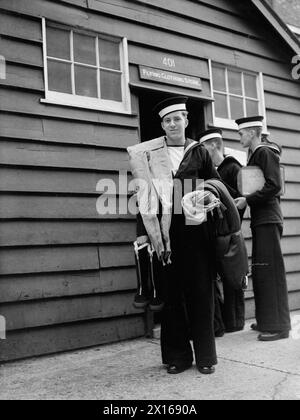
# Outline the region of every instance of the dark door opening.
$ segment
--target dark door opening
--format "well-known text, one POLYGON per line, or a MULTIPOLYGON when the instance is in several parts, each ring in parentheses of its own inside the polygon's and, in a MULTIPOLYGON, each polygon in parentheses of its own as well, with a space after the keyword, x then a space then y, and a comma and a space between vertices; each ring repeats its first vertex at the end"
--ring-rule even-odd
MULTIPOLYGON (((147 141, 164 135, 161 125, 159 117, 153 113, 153 109, 156 105, 156 104, 173 95, 163 93, 143 90, 139 94, 140 129, 141 141, 147 141)), ((187 105, 189 113, 189 125, 186 132, 187 137, 197 140, 198 135, 205 130, 204 105, 202 101, 190 98, 187 105)))

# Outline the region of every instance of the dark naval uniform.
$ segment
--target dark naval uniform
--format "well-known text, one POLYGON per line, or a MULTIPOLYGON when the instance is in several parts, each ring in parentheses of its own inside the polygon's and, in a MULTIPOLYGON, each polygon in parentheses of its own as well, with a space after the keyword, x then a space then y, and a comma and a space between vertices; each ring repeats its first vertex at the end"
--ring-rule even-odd
MULTIPOLYGON (((224 334, 224 330, 227 332, 233 332, 242 330, 245 325, 245 296, 243 290, 235 290, 225 282, 223 284, 224 302, 217 282, 216 299, 215 303, 216 307, 215 318, 215 330, 216 336, 221 336, 224 334)), ((238 198, 240 195, 238 191, 238 175, 242 166, 233 156, 226 156, 224 160, 218 168, 219 175, 233 198, 238 198)), ((239 211, 242 220, 245 211, 239 211)))
MULTIPOLYGON (((223 281, 224 303, 221 307, 223 321, 227 332, 232 332, 242 330, 245 324, 245 305, 244 290, 235 290, 223 281)), ((242 166, 233 156, 226 156, 224 160, 218 168, 218 171, 221 178, 226 185, 230 193, 233 198, 237 198, 241 195, 238 190, 238 175, 242 166)), ((242 220, 245 211, 239 211, 241 219, 242 220)), ((215 312, 218 318, 218 311, 215 312)), ((219 331, 222 327, 220 324, 219 331)))
MULTIPOLYGON (((193 352, 190 341, 192 337, 195 359, 198 367, 212 366, 217 364, 217 360, 214 333, 214 284, 216 273, 214 238, 211 220, 199 226, 186 226, 184 214, 174 214, 174 205, 170 233, 172 254, 171 259, 173 263, 164 268, 165 291, 164 296, 165 304, 162 314, 161 337, 162 364, 175 365, 179 368, 193 364, 193 352)), ((184 157, 174 178, 176 184, 183 185, 183 180, 193 180, 196 187, 196 180, 205 180, 219 177, 217 172, 208 153, 202 145, 196 144, 184 157)), ((140 235, 145 233, 140 226, 138 230, 140 235)), ((142 220, 138 217, 138 223, 142 220)), ((188 139, 186 146, 190 143, 188 139)))
POLYGON ((253 236, 253 283, 255 299, 258 330, 273 333, 290 331, 291 327, 285 267, 280 243, 283 231, 283 217, 280 204, 280 193, 282 186, 280 168, 280 159, 279 152, 272 146, 262 145, 257 148, 249 159, 248 166, 258 166, 263 171, 266 181, 264 188, 260 191, 254 193, 246 197, 247 202, 251 209, 251 225, 253 236))

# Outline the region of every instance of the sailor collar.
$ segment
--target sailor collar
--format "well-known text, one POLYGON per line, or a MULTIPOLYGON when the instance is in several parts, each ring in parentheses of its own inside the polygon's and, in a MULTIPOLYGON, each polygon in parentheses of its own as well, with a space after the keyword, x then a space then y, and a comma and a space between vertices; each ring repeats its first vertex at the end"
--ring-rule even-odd
MULTIPOLYGON (((249 164, 251 160, 258 150, 262 148, 266 148, 270 149, 274 152, 278 154, 279 152, 278 148, 275 146, 267 144, 259 144, 252 153, 250 153, 249 152, 248 163, 249 164)), ((248 151, 250 152, 250 150, 248 151)))

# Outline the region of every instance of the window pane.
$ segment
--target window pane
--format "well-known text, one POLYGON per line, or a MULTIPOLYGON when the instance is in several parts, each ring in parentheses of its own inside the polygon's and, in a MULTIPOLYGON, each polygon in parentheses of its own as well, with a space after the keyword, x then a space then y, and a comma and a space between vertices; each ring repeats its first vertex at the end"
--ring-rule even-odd
POLYGON ((102 99, 118 101, 118 102, 122 102, 122 97, 121 78, 121 74, 107 71, 101 71, 101 97, 102 99))
POLYGON ((216 117, 221 118, 227 118, 229 117, 228 113, 227 104, 227 96, 225 95, 220 94, 216 94, 214 95, 215 99, 215 111, 216 117))
POLYGON ((120 50, 119 43, 114 42, 102 39, 99 38, 99 44, 100 62, 100 66, 103 67, 118 70, 120 70, 120 50))
POLYGON ((47 55, 51 57, 60 58, 70 60, 70 31, 67 31, 54 28, 47 27, 47 55))
POLYGON ((238 72, 230 71, 228 71, 229 91, 232 94, 243 95, 242 84, 242 73, 238 72))
POLYGON ((96 38, 75 33, 74 34, 74 58, 75 62, 78 62, 88 64, 96 65, 96 38))
POLYGON ((247 107, 247 116, 252 117, 250 116, 255 116, 259 114, 259 105, 258 101, 254 101, 248 100, 246 101, 247 107))
POLYGON ((249 97, 256 98, 258 97, 256 80, 257 80, 256 76, 255 76, 244 74, 245 88, 246 96, 249 97))
POLYGON ((51 61, 52 60, 48 60, 48 86, 50 91, 55 91, 65 93, 72 93, 71 72, 71 64, 51 61))
POLYGON ((97 88, 97 70, 95 69, 88 68, 79 66, 75 66, 75 84, 76 94, 78 95, 92 97, 98 97, 97 88))
POLYGON ((243 100, 242 98, 232 97, 231 95, 230 99, 231 113, 231 119, 235 120, 236 119, 242 118, 244 117, 243 100))
POLYGON ((226 92, 225 70, 224 68, 223 68, 213 67, 212 71, 213 73, 213 82, 214 90, 225 92, 226 92))

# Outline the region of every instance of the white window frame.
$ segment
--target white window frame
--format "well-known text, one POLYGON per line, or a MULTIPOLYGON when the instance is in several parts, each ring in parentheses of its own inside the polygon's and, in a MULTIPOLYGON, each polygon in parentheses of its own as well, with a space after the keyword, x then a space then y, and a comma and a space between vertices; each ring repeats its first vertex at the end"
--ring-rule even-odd
MULTIPOLYGON (((213 68, 213 64, 225 68, 226 73, 230 70, 248 74, 256 76, 258 97, 259 111, 259 115, 264 116, 264 130, 268 131, 267 130, 266 111, 265 103, 264 88, 263 73, 257 73, 246 70, 241 69, 231 66, 226 65, 209 60, 209 68, 211 84, 211 93, 213 98, 215 97, 214 95, 219 91, 214 91, 213 68)), ((215 109, 215 104, 213 101, 212 105, 213 125, 216 127, 233 130, 237 129, 236 121, 229 118, 221 118, 216 116, 215 109)), ((253 98, 248 98, 245 94, 245 87, 243 82, 243 90, 244 108, 245 106, 245 102, 247 98, 253 101, 253 98)), ((227 90, 226 97, 227 95, 227 101, 229 101, 228 90, 228 85, 227 90)), ((242 97, 240 95, 229 94, 232 96, 242 97)), ((226 75, 226 85, 228 82, 228 78, 226 75)), ((231 104, 227 104, 228 110, 231 104)))
MULTIPOLYGON (((43 48, 44 70, 45 92, 45 98, 41 99, 42 103, 95 110, 115 113, 130 114, 132 113, 131 104, 131 98, 129 84, 129 69, 128 46, 127 38, 120 39, 120 60, 121 66, 120 71, 122 75, 121 79, 122 83, 121 87, 122 89, 122 102, 89 97, 73 94, 63 93, 49 90, 48 79, 48 66, 46 24, 46 19, 42 17, 43 48)), ((70 27, 63 27, 63 25, 58 25, 58 26, 73 32, 84 33, 84 31, 79 31, 70 27)), ((96 40, 103 35, 110 36, 106 34, 94 33, 96 40)), ((75 83, 72 76, 72 84, 75 83)))

